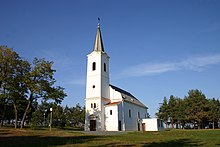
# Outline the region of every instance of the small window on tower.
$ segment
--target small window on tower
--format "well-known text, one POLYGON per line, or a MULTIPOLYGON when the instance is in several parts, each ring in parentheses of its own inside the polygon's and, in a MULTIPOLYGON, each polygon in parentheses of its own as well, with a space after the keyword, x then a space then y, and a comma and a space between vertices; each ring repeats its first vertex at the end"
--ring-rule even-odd
POLYGON ((93 103, 91 103, 91 108, 93 108, 93 103))
POLYGON ((112 115, 112 110, 110 110, 110 115, 112 115))
POLYGON ((95 69, 96 71, 96 62, 93 62, 92 67, 93 72, 95 69))
POLYGON ((106 63, 104 63, 104 70, 106 73, 106 63))
POLYGON ((95 85, 93 85, 93 90, 95 87, 95 85))
POLYGON ((96 103, 94 103, 94 108, 96 108, 96 103))

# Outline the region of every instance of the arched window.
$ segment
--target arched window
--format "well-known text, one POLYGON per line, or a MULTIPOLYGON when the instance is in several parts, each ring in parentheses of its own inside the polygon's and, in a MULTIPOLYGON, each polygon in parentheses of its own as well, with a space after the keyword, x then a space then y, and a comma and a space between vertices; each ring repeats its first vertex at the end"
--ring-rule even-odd
POLYGON ((129 108, 129 118, 131 118, 131 110, 129 108))
POLYGON ((96 103, 94 103, 94 108, 96 108, 96 103))
POLYGON ((104 63, 104 70, 106 73, 106 63, 104 63))
POLYGON ((110 110, 110 115, 112 115, 112 110, 110 110))
POLYGON ((96 71, 96 62, 93 62, 92 67, 93 72, 95 69, 96 71))

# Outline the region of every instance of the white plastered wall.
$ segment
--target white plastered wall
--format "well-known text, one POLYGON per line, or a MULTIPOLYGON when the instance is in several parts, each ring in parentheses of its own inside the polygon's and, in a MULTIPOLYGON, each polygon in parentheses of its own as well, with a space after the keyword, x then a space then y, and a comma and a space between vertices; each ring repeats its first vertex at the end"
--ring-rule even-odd
POLYGON ((109 105, 111 106, 106 106, 105 109, 105 123, 106 131, 118 131, 118 105, 109 105), (112 111, 112 114, 110 114, 110 111, 112 111))
POLYGON ((100 52, 94 51, 88 55, 87 68, 86 92, 86 111, 85 126, 85 130, 89 132, 89 115, 93 115, 97 116, 96 123, 96 131, 100 131, 104 130, 105 123, 104 116, 105 112, 104 105, 109 102, 109 62, 109 58, 107 54, 100 52), (91 108, 91 102, 94 106, 94 102, 96 104, 96 108, 91 108), (97 64, 96 65, 96 69, 94 71, 93 68, 93 63, 97 64), (104 62, 106 65, 106 71, 104 71, 104 62))
POLYGON ((124 110, 123 108, 124 112, 124 116, 125 130, 128 131, 138 131, 138 124, 140 128, 140 130, 142 129, 140 120, 143 118, 145 118, 147 111, 147 109, 143 107, 139 106, 129 102, 124 101, 123 104, 124 110), (130 118, 129 116, 129 109, 131 113, 131 114, 130 118), (140 115, 140 117, 138 117, 138 116, 138 111, 140 115))
POLYGON ((144 119, 143 118, 142 123, 145 123, 145 131, 159 131, 164 129, 163 124, 161 120, 156 118, 147 118, 149 119, 144 119))
POLYGON ((111 102, 115 102, 122 101, 122 96, 120 92, 116 91, 111 87, 109 85, 110 91, 110 96, 111 102))

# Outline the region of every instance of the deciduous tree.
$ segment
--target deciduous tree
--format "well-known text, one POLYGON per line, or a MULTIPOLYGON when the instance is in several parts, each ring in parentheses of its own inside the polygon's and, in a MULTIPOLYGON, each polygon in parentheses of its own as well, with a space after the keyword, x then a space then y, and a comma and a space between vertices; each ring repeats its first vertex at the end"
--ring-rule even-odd
POLYGON ((17 109, 16 104, 18 101, 18 99, 22 97, 21 93, 25 92, 23 90, 22 83, 21 85, 20 81, 22 78, 23 69, 23 65, 27 63, 28 62, 23 61, 17 53, 12 50, 12 49, 5 46, 0 46, 0 101, 3 107, 1 111, 1 126, 0 124, 1 127, 4 119, 6 108, 7 105, 11 102, 13 103, 15 116, 16 124, 15 122, 15 127, 16 129, 17 121, 17 109), (16 97, 16 101, 15 99, 16 97))
POLYGON ((54 74, 55 70, 53 69, 52 68, 53 62, 47 61, 44 59, 39 59, 35 58, 31 69, 27 75, 25 77, 25 85, 27 89, 27 93, 26 94, 28 103, 24 112, 21 124, 21 128, 23 128, 25 118, 30 108, 31 104, 34 100, 40 99, 44 99, 45 101, 50 99, 55 101, 57 103, 61 103, 61 102, 66 95, 64 92, 64 88, 60 87, 61 86, 54 87, 54 85, 56 81, 54 78, 54 74))

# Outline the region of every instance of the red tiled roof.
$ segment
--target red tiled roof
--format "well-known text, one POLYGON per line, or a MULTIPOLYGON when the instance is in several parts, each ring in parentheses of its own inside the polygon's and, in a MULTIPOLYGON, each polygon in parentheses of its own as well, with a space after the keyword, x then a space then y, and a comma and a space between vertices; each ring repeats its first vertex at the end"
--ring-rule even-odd
POLYGON ((105 105, 108 105, 106 106, 112 105, 116 105, 122 102, 120 101, 116 102, 111 102, 105 105))

